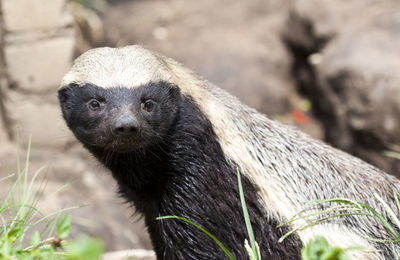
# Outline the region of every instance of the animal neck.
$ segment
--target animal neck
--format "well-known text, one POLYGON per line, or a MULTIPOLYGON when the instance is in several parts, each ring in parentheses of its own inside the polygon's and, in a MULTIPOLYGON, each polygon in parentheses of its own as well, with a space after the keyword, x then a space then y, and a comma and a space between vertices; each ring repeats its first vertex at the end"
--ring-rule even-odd
MULTIPOLYGON (((168 156, 163 149, 157 148, 159 149, 150 149, 144 152, 142 151, 126 153, 120 153, 108 151, 101 149, 89 149, 99 161, 101 161, 110 171, 117 182, 120 194, 124 198, 129 202, 135 204, 136 210, 145 215, 150 213, 147 206, 155 204, 162 197, 162 193, 167 182, 171 176, 168 173, 168 156)), ((151 215, 156 214, 156 212, 152 212, 151 215)))

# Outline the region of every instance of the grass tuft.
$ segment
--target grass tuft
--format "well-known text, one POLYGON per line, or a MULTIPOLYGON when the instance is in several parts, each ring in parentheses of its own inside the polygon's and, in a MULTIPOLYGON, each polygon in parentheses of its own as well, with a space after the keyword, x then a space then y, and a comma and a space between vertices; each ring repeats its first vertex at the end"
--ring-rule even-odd
MULTIPOLYGON (((98 259, 102 251, 102 246, 100 242, 94 239, 87 239, 86 245, 97 252, 97 258, 91 249, 89 253, 81 248, 79 252, 74 251, 77 247, 69 247, 68 243, 65 239, 69 236, 71 225, 71 215, 64 212, 81 206, 77 206, 61 209, 48 215, 44 215, 39 208, 40 201, 48 182, 47 178, 43 177, 41 181, 38 181, 38 176, 43 172, 44 166, 36 171, 29 180, 29 174, 31 143, 31 137, 29 137, 28 146, 26 152, 26 156, 25 165, 22 165, 21 159, 20 138, 17 132, 17 173, 12 173, 8 172, 7 177, 0 179, 2 181, 8 180, 10 185, 7 194, 0 204, 0 259, 4 260, 13 259, 84 259, 93 260, 98 259), (39 184, 38 190, 34 192, 34 184, 39 184), (80 255, 80 258, 70 258, 75 255, 80 255)), ((48 197, 53 196, 68 185, 64 185, 59 189, 48 197)))

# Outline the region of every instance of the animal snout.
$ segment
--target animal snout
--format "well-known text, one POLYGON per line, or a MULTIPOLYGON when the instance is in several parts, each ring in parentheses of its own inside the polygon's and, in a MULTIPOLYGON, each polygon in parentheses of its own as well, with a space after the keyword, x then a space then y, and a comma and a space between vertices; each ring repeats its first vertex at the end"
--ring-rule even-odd
POLYGON ((139 129, 139 125, 136 119, 131 115, 123 115, 123 116, 116 120, 112 126, 112 130, 113 134, 120 136, 125 136, 137 133, 139 129))

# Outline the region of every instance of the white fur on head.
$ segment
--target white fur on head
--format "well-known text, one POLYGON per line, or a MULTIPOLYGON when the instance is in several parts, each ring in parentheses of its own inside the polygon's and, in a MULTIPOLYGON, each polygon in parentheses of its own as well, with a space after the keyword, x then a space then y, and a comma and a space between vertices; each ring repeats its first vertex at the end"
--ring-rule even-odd
POLYGON ((170 75, 163 64, 163 59, 158 57, 148 50, 138 45, 134 45, 121 48, 108 48, 108 47, 92 49, 86 52, 76 59, 70 71, 64 77, 61 84, 61 88, 73 83, 81 85, 88 83, 95 85, 102 88, 122 87, 131 88, 145 84, 151 81, 170 80, 170 75))

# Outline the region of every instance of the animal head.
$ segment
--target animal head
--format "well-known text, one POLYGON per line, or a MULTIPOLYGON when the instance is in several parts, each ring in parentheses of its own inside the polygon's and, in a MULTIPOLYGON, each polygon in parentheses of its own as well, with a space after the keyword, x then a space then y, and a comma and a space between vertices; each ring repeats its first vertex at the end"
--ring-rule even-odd
POLYGON ((168 66, 157 56, 138 46, 132 46, 119 49, 103 48, 95 49, 87 52, 77 59, 71 70, 63 79, 59 93, 59 98, 63 115, 69 127, 84 145, 97 147, 117 152, 129 152, 155 145, 162 140, 176 116, 181 95, 180 90, 171 80, 171 76, 168 72, 168 66))

